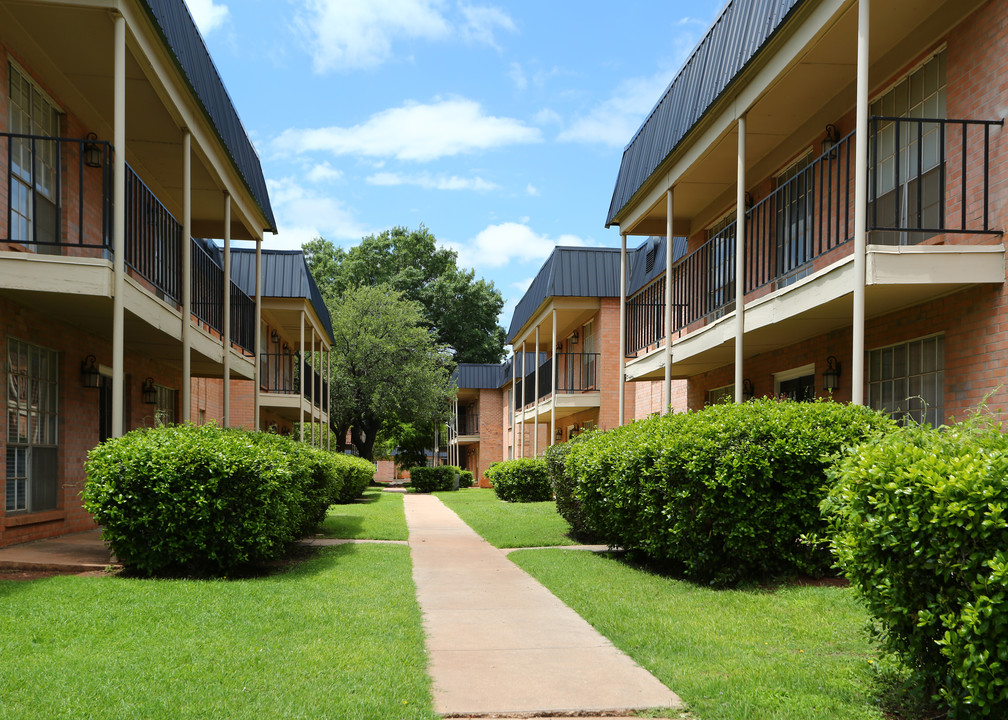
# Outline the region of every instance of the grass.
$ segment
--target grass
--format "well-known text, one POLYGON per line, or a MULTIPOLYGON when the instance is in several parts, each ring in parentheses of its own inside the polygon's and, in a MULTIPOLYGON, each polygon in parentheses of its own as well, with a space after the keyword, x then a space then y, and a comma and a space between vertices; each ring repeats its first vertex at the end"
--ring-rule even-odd
POLYGON ((570 525, 557 513, 554 501, 527 503, 508 503, 498 500, 492 489, 473 488, 457 492, 439 492, 435 494, 466 523, 491 544, 499 548, 520 548, 550 546, 575 545, 580 543, 568 536, 570 525))
POLYGON ((331 506, 322 526, 322 532, 326 537, 356 539, 391 540, 408 540, 408 532, 403 509, 403 495, 399 493, 388 493, 377 490, 367 490, 359 500, 353 503, 331 506))
POLYGON ((66 576, 28 582, 0 581, 0 702, 0 718, 25 720, 63 718, 113 719, 146 718, 320 718, 434 720, 420 617, 414 594, 408 548, 395 546, 348 545, 322 550, 319 555, 284 572, 261 578, 227 581, 155 580, 66 576))
POLYGON ((708 720, 877 720, 883 716, 873 700, 869 645, 864 632, 867 616, 848 588, 787 586, 771 590, 713 590, 652 574, 607 556, 559 550, 525 550, 509 556, 635 660, 681 696, 697 719, 708 720))

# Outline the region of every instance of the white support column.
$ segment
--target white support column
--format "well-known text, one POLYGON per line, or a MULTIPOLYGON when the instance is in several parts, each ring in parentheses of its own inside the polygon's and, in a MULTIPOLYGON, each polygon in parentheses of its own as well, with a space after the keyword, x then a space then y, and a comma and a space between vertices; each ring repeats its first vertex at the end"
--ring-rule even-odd
POLYGON ((619 371, 618 388, 618 425, 623 426, 625 419, 625 378, 626 356, 625 350, 626 346, 626 297, 627 275, 627 249, 626 234, 621 232, 620 279, 619 346, 618 350, 619 360, 618 367, 619 371))
POLYGON ((126 22, 123 16, 116 14, 114 24, 114 84, 113 155, 114 160, 113 215, 113 314, 112 365, 113 369, 112 386, 112 437, 121 437, 124 431, 124 418, 123 409, 125 393, 124 344, 125 242, 125 161, 126 149, 125 145, 126 37, 126 22))
POLYGON ((665 298, 665 340, 664 365, 663 414, 671 412, 671 372, 672 352, 671 348, 673 316, 672 295, 673 234, 673 188, 669 187, 666 193, 666 206, 667 217, 666 240, 665 298))
POLYGON ((526 360, 527 358, 524 339, 521 346, 522 367, 521 382, 521 394, 519 400, 519 404, 522 409, 521 416, 520 457, 524 458, 525 454, 525 413, 524 406, 526 374, 526 360))
POLYGON ((517 394, 517 359, 516 348, 512 344, 512 375, 510 411, 512 415, 511 436, 511 457, 515 459, 517 451, 517 415, 516 410, 517 394))
POLYGON ((556 353, 557 341, 557 315, 555 307, 552 311, 552 329, 551 352, 552 361, 551 366, 551 396, 552 400, 550 412, 550 428, 549 445, 551 446, 555 443, 556 423, 556 414, 557 390, 556 386, 557 374, 557 357, 556 353))
POLYGON ((332 407, 331 390, 329 383, 331 383, 331 359, 332 351, 330 346, 326 352, 326 369, 327 395, 325 399, 327 410, 326 435, 326 450, 331 452, 331 426, 328 418, 331 416, 332 407))
POLYGON ((537 325, 535 331, 535 349, 534 372, 534 399, 533 406, 534 410, 533 437, 533 457, 538 457, 538 435, 539 417, 538 413, 539 399, 539 371, 540 337, 539 326, 537 325))
POLYGON ((738 151, 736 213, 735 281, 735 357, 734 398, 736 403, 743 403, 743 379, 744 305, 745 222, 746 150, 746 116, 744 112, 738 119, 738 151))
POLYGON ((865 287, 867 224, 868 107, 869 31, 870 0, 858 0, 857 76, 856 85, 855 180, 854 237, 854 270, 851 379, 852 383, 851 403, 857 405, 864 404, 864 345, 865 323, 865 287))
POLYGON ((305 414, 304 410, 305 396, 305 360, 304 356, 305 338, 305 314, 303 308, 300 312, 300 332, 298 353, 299 363, 299 406, 300 410, 299 415, 299 441, 304 442, 304 420, 305 414))
POLYGON ((223 311, 223 333, 222 342, 224 354, 223 359, 223 382, 222 391, 223 413, 223 427, 230 427, 230 380, 231 358, 231 300, 230 296, 231 280, 230 248, 231 236, 231 200, 230 195, 225 193, 224 212, 224 252, 223 256, 224 272, 223 311))
POLYGON ((316 376, 315 369, 316 364, 315 351, 315 329, 313 324, 311 330, 311 354, 310 354, 312 373, 311 377, 312 387, 312 401, 309 409, 311 418, 310 433, 310 445, 315 446, 315 440, 316 403, 319 402, 319 396, 316 390, 315 381, 316 376))
POLYGON ((254 407, 254 429, 258 431, 261 427, 260 415, 261 411, 261 392, 262 360, 260 350, 262 342, 262 261, 261 252, 262 236, 256 237, 255 280, 255 306, 254 329, 254 391, 253 395, 254 407))
POLYGON ((183 129, 182 146, 182 297, 182 325, 181 329, 182 351, 182 402, 181 415, 184 422, 191 422, 192 418, 191 376, 192 282, 192 273, 191 178, 191 132, 187 129, 183 129))

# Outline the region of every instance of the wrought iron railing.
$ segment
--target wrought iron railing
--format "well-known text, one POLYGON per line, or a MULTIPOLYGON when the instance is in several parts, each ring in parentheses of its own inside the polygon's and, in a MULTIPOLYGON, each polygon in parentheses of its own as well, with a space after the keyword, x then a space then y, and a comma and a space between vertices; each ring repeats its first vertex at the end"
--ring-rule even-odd
POLYGON ((479 415, 474 408, 460 408, 460 411, 455 420, 457 434, 461 436, 478 436, 480 433, 479 415))
POLYGON ((253 354, 256 324, 255 301, 243 291, 232 281, 230 286, 231 304, 230 341, 249 354, 253 354))
POLYGON ((328 412, 329 402, 329 389, 328 381, 306 361, 302 361, 302 371, 304 374, 304 397, 313 405, 320 408, 324 412, 328 412))
POLYGON ((299 367, 304 379, 303 397, 317 407, 321 407, 324 412, 328 412, 329 402, 328 381, 305 360, 299 362, 295 353, 260 353, 261 364, 260 389, 264 392, 291 395, 301 394, 301 378, 298 373, 299 367))
POLYGON ((7 185, 7 212, 0 215, 0 241, 31 245, 38 252, 46 254, 74 254, 76 248, 111 249, 112 203, 111 145, 105 141, 70 138, 53 138, 45 136, 0 132, 0 165, 6 169, 7 185), (95 162, 99 167, 89 166, 87 162, 95 162))
MULTIPOLYGON (((598 369, 600 353, 556 353, 556 392, 567 394, 598 390, 598 369)), ((515 393, 516 409, 522 408, 521 401, 526 406, 551 395, 553 389, 552 376, 553 357, 550 357, 539 366, 539 380, 537 388, 534 371, 527 373, 524 378, 524 391, 515 393)))
POLYGON ((181 254, 182 244, 182 226, 128 165, 125 180, 125 264, 139 277, 149 283, 161 298, 178 305, 181 298, 182 272, 181 254))

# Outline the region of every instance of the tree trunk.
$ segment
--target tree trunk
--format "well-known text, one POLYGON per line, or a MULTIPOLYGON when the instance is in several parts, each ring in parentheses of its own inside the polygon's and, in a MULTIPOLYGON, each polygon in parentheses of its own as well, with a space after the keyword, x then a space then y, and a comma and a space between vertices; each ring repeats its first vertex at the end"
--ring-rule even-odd
POLYGON ((360 457, 373 462, 373 448, 379 427, 376 423, 362 426, 354 426, 352 429, 352 441, 357 450, 360 457))

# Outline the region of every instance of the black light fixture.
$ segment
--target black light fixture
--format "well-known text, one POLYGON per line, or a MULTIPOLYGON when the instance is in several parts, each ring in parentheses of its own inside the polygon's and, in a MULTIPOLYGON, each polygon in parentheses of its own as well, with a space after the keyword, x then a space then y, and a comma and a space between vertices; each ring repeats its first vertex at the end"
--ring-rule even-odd
POLYGON ((823 155, 830 153, 832 157, 833 155, 832 151, 840 139, 838 130, 834 124, 827 124, 825 128, 825 136, 821 144, 821 151, 823 155))
POLYGON ((742 396, 744 401, 747 401, 753 399, 755 393, 754 392, 753 384, 749 378, 744 378, 742 384, 742 396))
POLYGON ((579 331, 575 330, 572 335, 570 339, 570 345, 574 345, 578 344, 579 340, 579 331))
POLYGON ((81 376, 82 386, 86 388, 98 388, 100 383, 100 376, 99 371, 96 365, 96 357, 90 354, 81 362, 81 376))
POLYGON ((157 390, 152 377, 147 377, 142 384, 142 392, 143 402, 146 404, 156 404, 157 400, 157 390))
POLYGON ((827 359, 827 367, 823 374, 824 387, 826 391, 831 393, 839 387, 839 380, 841 373, 841 367, 840 363, 836 357, 831 355, 827 359))
POLYGON ((556 346, 556 353, 562 353, 563 349, 563 344, 559 342, 556 346))
POLYGON ((744 197, 744 206, 746 210, 751 209, 754 203, 753 197, 750 192, 745 192, 744 197))
POLYGON ((289 352, 290 351, 290 347, 287 342, 284 342, 283 347, 282 349, 285 354, 289 352))
POLYGON ((98 140, 97 136, 93 131, 87 134, 83 147, 84 164, 89 167, 94 168, 98 168, 102 167, 103 161, 103 153, 101 145, 97 142, 98 140))
POLYGON ((274 328, 271 333, 271 340, 274 344, 278 344, 279 342, 280 337, 276 329, 274 328))
POLYGON ((563 432, 562 428, 557 427, 555 433, 555 438, 557 442, 562 442, 563 438, 563 432))

